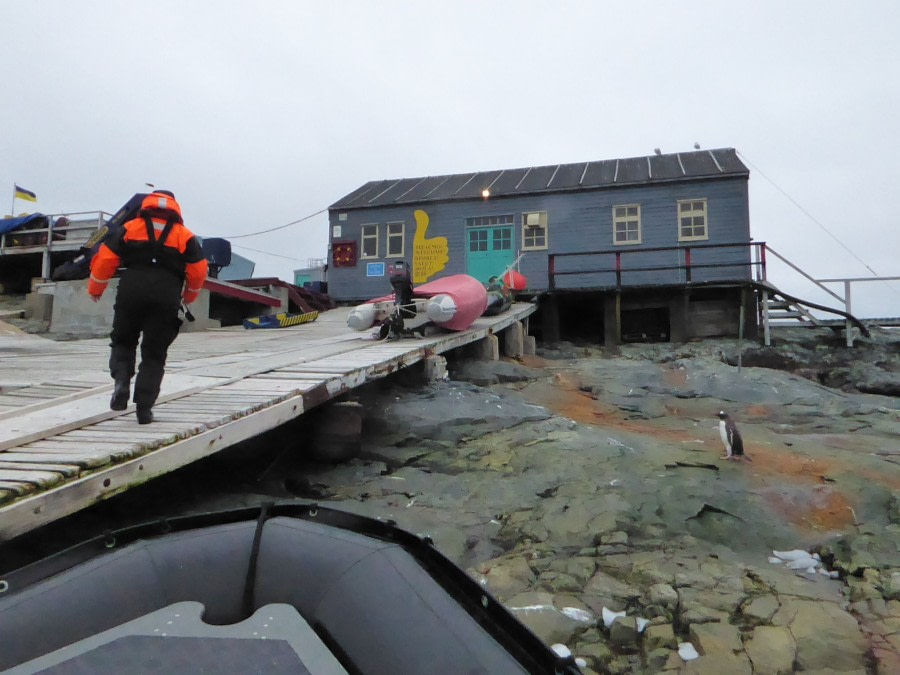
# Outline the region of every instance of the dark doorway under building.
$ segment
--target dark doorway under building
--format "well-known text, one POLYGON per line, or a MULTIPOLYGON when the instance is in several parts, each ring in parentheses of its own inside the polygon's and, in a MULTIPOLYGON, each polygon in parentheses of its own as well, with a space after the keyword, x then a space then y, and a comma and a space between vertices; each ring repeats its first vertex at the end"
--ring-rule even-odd
POLYGON ((655 308, 644 308, 627 310, 623 309, 621 313, 621 343, 637 343, 668 342, 670 338, 669 307, 657 307, 655 308))

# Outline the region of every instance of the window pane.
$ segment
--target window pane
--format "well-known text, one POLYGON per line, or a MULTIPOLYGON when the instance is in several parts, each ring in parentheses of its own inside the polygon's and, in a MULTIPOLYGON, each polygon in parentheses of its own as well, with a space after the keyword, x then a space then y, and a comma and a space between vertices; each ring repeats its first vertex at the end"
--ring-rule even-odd
POLYGON ((636 217, 638 213, 638 208, 634 206, 632 207, 628 207, 627 211, 627 215, 636 217))

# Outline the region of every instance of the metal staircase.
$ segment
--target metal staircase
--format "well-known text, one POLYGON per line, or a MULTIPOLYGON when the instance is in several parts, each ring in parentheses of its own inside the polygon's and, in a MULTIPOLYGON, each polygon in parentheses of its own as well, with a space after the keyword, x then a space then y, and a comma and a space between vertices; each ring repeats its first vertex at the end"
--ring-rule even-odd
POLYGON ((767 281, 761 281, 757 287, 760 297, 758 305, 760 323, 763 327, 764 344, 769 347, 771 343, 771 328, 778 326, 800 325, 805 326, 821 326, 819 320, 808 311, 803 305, 785 298, 781 292, 773 285, 767 281))
POLYGON ((828 307, 788 295, 764 279, 753 283, 760 296, 759 309, 760 319, 763 329, 764 345, 771 346, 771 327, 776 326, 794 325, 799 326, 816 327, 825 326, 838 333, 841 329, 846 331, 847 346, 852 346, 855 332, 859 332, 868 337, 870 333, 867 326, 848 312, 828 307), (808 307, 844 317, 845 321, 841 323, 821 320, 811 314, 808 307))
POLYGON ((824 325, 800 303, 786 299, 780 291, 770 283, 766 283, 767 288, 761 289, 761 299, 760 308, 763 315, 763 319, 771 325, 802 325, 818 327, 824 325))
POLYGON ((849 286, 845 284, 845 297, 842 297, 823 284, 821 280, 815 279, 769 246, 763 246, 762 255, 761 276, 753 285, 760 294, 759 310, 764 332, 764 344, 768 347, 771 343, 770 329, 773 321, 778 325, 826 326, 836 332, 845 331, 846 345, 852 348, 855 335, 861 334, 869 338, 870 332, 866 325, 850 313, 849 286), (766 278, 765 253, 772 254, 834 298, 844 306, 842 310, 803 300, 785 293, 774 286, 766 278), (819 320, 806 309, 811 308, 843 317, 843 322, 819 320))

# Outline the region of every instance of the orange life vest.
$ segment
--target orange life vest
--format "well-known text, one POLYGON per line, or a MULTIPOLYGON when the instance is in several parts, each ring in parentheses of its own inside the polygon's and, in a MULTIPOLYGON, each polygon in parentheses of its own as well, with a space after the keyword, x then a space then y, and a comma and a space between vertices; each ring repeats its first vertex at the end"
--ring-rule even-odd
POLYGON ((97 296, 101 295, 107 286, 109 280, 120 266, 132 269, 156 267, 170 271, 185 282, 183 293, 184 301, 189 303, 194 301, 202 288, 208 273, 208 264, 203 256, 201 247, 192 232, 183 225, 180 206, 172 196, 154 192, 144 198, 138 217, 126 222, 120 230, 101 246, 91 262, 91 274, 88 286, 88 294, 97 296))

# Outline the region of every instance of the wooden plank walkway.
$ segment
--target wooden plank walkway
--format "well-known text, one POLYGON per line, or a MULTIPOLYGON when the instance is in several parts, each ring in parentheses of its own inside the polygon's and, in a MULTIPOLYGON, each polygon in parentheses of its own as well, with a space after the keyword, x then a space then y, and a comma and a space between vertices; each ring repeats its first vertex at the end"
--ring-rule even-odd
POLYGON ((501 316, 480 318, 468 331, 392 341, 377 341, 371 331, 353 332, 346 327, 347 308, 323 312, 315 322, 289 328, 246 330, 240 326, 180 335, 170 350, 166 375, 151 425, 138 426, 132 403, 126 411, 113 411, 108 408, 113 385, 107 370, 109 346, 106 338, 61 343, 30 335, 0 334, 0 543, 290 421, 310 409, 359 386, 419 362, 433 354, 440 354, 498 333, 535 312, 535 305, 519 302, 501 316))

